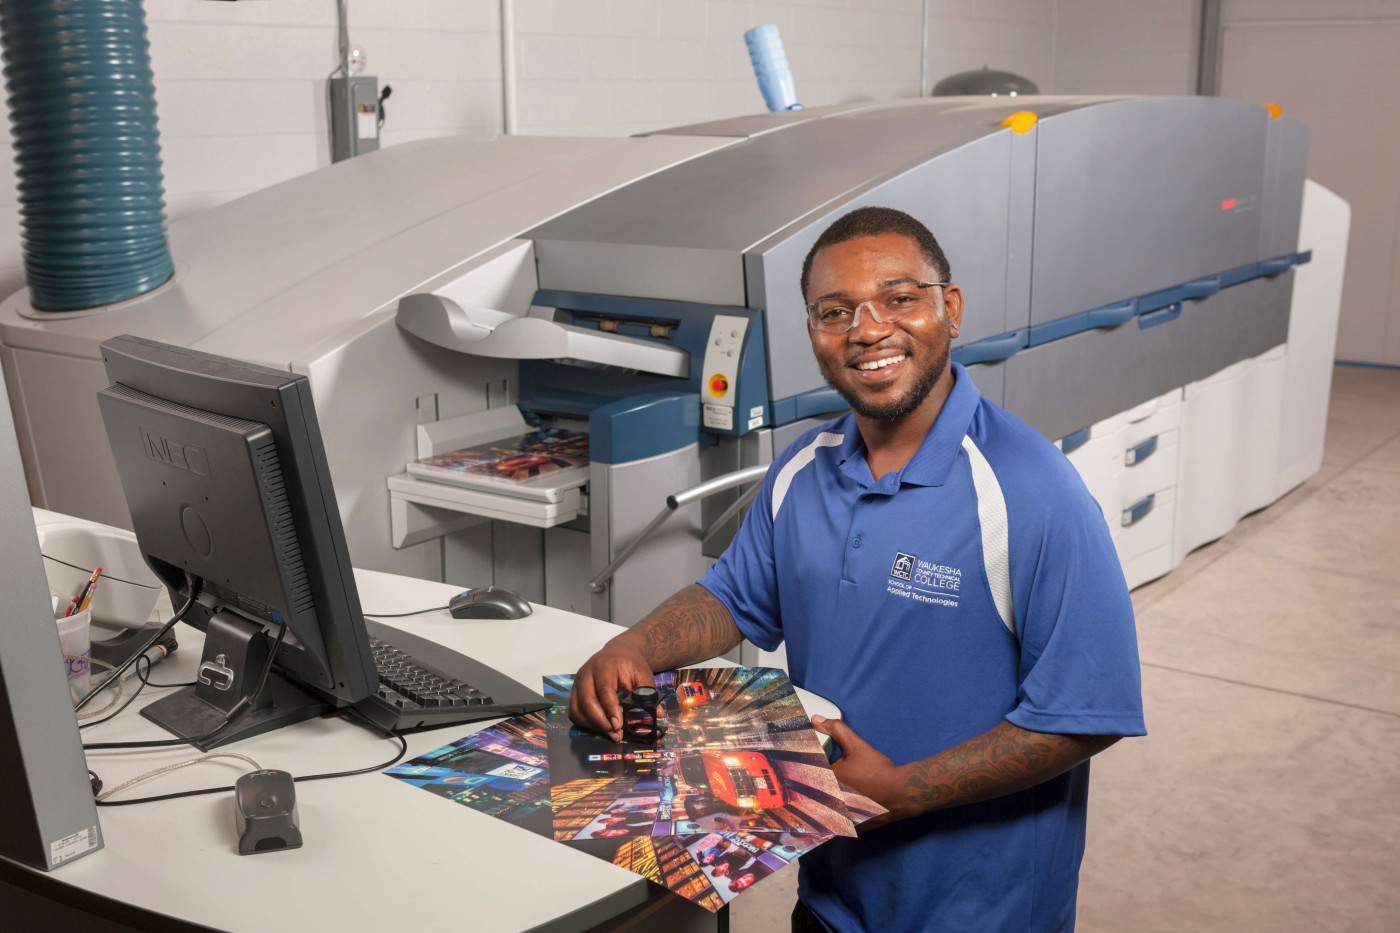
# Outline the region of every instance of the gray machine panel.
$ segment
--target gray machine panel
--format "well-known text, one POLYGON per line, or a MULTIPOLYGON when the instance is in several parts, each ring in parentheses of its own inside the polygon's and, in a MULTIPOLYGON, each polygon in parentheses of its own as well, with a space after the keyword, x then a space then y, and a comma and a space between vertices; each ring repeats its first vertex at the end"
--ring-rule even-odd
POLYGON ((1060 438, 1185 384, 1200 380, 1234 363, 1259 354, 1286 341, 1293 272, 1271 278, 1253 280, 1226 289, 1205 299, 1186 302, 1179 319, 1143 330, 1136 319, 1114 327, 1093 330, 1020 351, 1006 361, 1003 407, 1051 439, 1060 438))
POLYGON ((1049 117, 1039 122, 1031 322, 1040 324, 1257 261, 1269 112, 1253 104, 1208 98, 1170 97, 1114 102, 1049 117), (1085 275, 1085 257, 1093 257, 1093 275, 1085 275))
POLYGON ((1309 130, 1304 124, 1290 118, 1282 117, 1270 120, 1268 124, 1264 192, 1260 225, 1260 243, 1258 259, 1263 260, 1291 253, 1298 248, 1298 232, 1301 215, 1303 189, 1306 178, 1309 141, 1309 130))
POLYGON ((943 97, 935 101, 923 98, 859 101, 798 110, 760 113, 656 130, 643 135, 719 136, 750 138, 810 121, 862 111, 903 107, 923 107, 933 103, 945 109, 972 101, 982 103, 986 98, 955 98, 943 97))
POLYGON ((748 138, 783 129, 838 113, 878 106, 871 102, 843 104, 817 108, 806 108, 799 110, 759 113, 657 130, 644 135, 719 136, 748 138))
POLYGON ((1182 384, 1170 366, 1176 343, 1173 324, 1142 331, 1134 320, 1115 327, 1088 331, 1021 351, 1005 361, 1003 408, 1051 439, 1058 439, 1182 384))
MULTIPOLYGON (((965 309, 959 343, 978 340, 1026 325, 1027 308, 1022 305, 1019 324, 1010 322, 1007 304, 1008 254, 1013 133, 1005 130, 974 141, 864 191, 805 221, 801 228, 764 251, 752 251, 746 258, 749 298, 765 307, 770 345, 776 346, 779 333, 805 334, 806 312, 799 285, 802 263, 810 248, 826 227, 849 210, 868 205, 897 205, 923 222, 933 231, 947 255, 953 278, 964 291, 965 309)), ((823 386, 824 382, 810 353, 773 354, 769 363, 772 397, 783 398, 823 386)), ((1029 258, 1023 249, 1020 254, 1029 275, 1029 258)))
POLYGON ((1294 272, 1290 270, 1277 276, 1252 280, 1230 288, 1199 302, 1187 302, 1183 315, 1188 342, 1185 352, 1177 357, 1178 384, 1199 381, 1238 361, 1259 355, 1287 341, 1294 272))
POLYGON ((965 368, 974 385, 984 398, 1000 406, 1004 404, 1005 377, 1007 361, 1002 361, 971 365, 965 368))
POLYGON ((742 307, 746 305, 742 255, 739 251, 708 249, 674 245, 664 246, 639 243, 620 248, 615 244, 600 241, 539 239, 534 245, 541 288, 570 292, 645 297, 742 307))
MULTIPOLYGON (((876 107, 798 123, 780 132, 766 133, 635 182, 546 223, 524 234, 535 241, 541 287, 566 291, 599 291, 598 282, 608 281, 605 293, 649 298, 712 302, 715 294, 729 294, 744 287, 741 253, 771 248, 862 191, 990 134, 1010 134, 998 126, 1018 105, 951 99, 925 101, 916 106, 876 107), (697 293, 696 283, 709 273, 685 268, 707 263, 710 252, 731 252, 736 260, 726 267, 735 284, 708 284, 697 293), (649 268, 663 265, 670 274, 659 284, 649 268), (586 259, 568 259, 579 249, 588 254, 586 259), (584 267, 590 270, 584 279, 577 278, 584 267)), ((1083 105, 1079 99, 1046 99, 1037 103, 1038 112, 1057 112, 1083 105)), ((763 307, 763 296, 749 295, 750 307, 763 307)))

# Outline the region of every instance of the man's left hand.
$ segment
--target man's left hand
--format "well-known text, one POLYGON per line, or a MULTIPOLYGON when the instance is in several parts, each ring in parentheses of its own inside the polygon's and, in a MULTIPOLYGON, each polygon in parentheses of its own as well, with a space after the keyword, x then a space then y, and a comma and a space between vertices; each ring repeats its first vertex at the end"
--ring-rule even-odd
POLYGON ((843 757, 832 765, 838 779, 887 808, 889 813, 861 824, 862 830, 934 810, 980 802, 1024 790, 1065 773, 1118 740, 1119 736, 1042 733, 1024 729, 1004 720, 986 732, 928 758, 898 766, 855 734, 844 722, 813 715, 813 728, 832 737, 841 749, 843 757))
POLYGON ((860 737, 843 721, 814 715, 811 720, 816 730, 831 737, 841 749, 841 758, 831 765, 838 780, 885 807, 889 812, 861 823, 859 829, 863 831, 917 814, 918 810, 910 804, 903 769, 860 737))

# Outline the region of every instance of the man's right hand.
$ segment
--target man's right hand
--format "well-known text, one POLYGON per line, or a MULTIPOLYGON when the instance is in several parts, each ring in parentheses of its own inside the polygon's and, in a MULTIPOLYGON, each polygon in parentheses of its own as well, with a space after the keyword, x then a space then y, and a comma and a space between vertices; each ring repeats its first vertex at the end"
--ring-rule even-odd
POLYGON ((579 726, 606 734, 613 741, 622 742, 622 714, 618 694, 618 688, 630 690, 640 685, 654 686, 655 682, 651 668, 640 651, 614 642, 606 646, 590 658, 576 674, 570 699, 569 714, 572 721, 579 726))
POLYGON ((630 690, 641 685, 654 686, 653 670, 667 670, 719 656, 737 646, 743 637, 725 605, 703 587, 692 583, 669 598, 639 623, 613 638, 578 671, 570 699, 569 716, 576 725, 607 734, 613 741, 622 742, 622 714, 617 692, 619 688, 630 690))

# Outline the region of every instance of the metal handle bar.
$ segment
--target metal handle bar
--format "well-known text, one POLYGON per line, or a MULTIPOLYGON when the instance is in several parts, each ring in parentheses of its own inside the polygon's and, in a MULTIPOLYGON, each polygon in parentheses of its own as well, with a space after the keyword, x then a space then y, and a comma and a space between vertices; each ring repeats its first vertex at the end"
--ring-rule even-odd
POLYGON ((638 535, 594 578, 589 583, 589 591, 595 594, 603 592, 620 566, 627 561, 643 542, 675 511, 681 507, 719 493, 764 478, 769 466, 765 464, 741 469, 701 483, 683 491, 667 496, 664 507, 638 535))

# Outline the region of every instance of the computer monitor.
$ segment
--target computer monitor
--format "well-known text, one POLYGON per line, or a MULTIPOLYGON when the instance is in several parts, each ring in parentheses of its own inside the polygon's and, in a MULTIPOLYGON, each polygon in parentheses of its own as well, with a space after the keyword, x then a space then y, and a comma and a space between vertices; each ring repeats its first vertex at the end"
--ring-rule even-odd
POLYGON ((207 634, 196 686, 184 688, 145 707, 141 713, 181 738, 200 739, 217 729, 246 695, 252 705, 211 739, 193 743, 205 749, 265 732, 369 697, 378 682, 307 377, 126 335, 100 344, 111 386, 99 392, 99 405, 141 550, 177 606, 185 604, 193 579, 198 596, 184 619, 207 634), (279 633, 282 637, 264 690, 252 698, 279 633))

